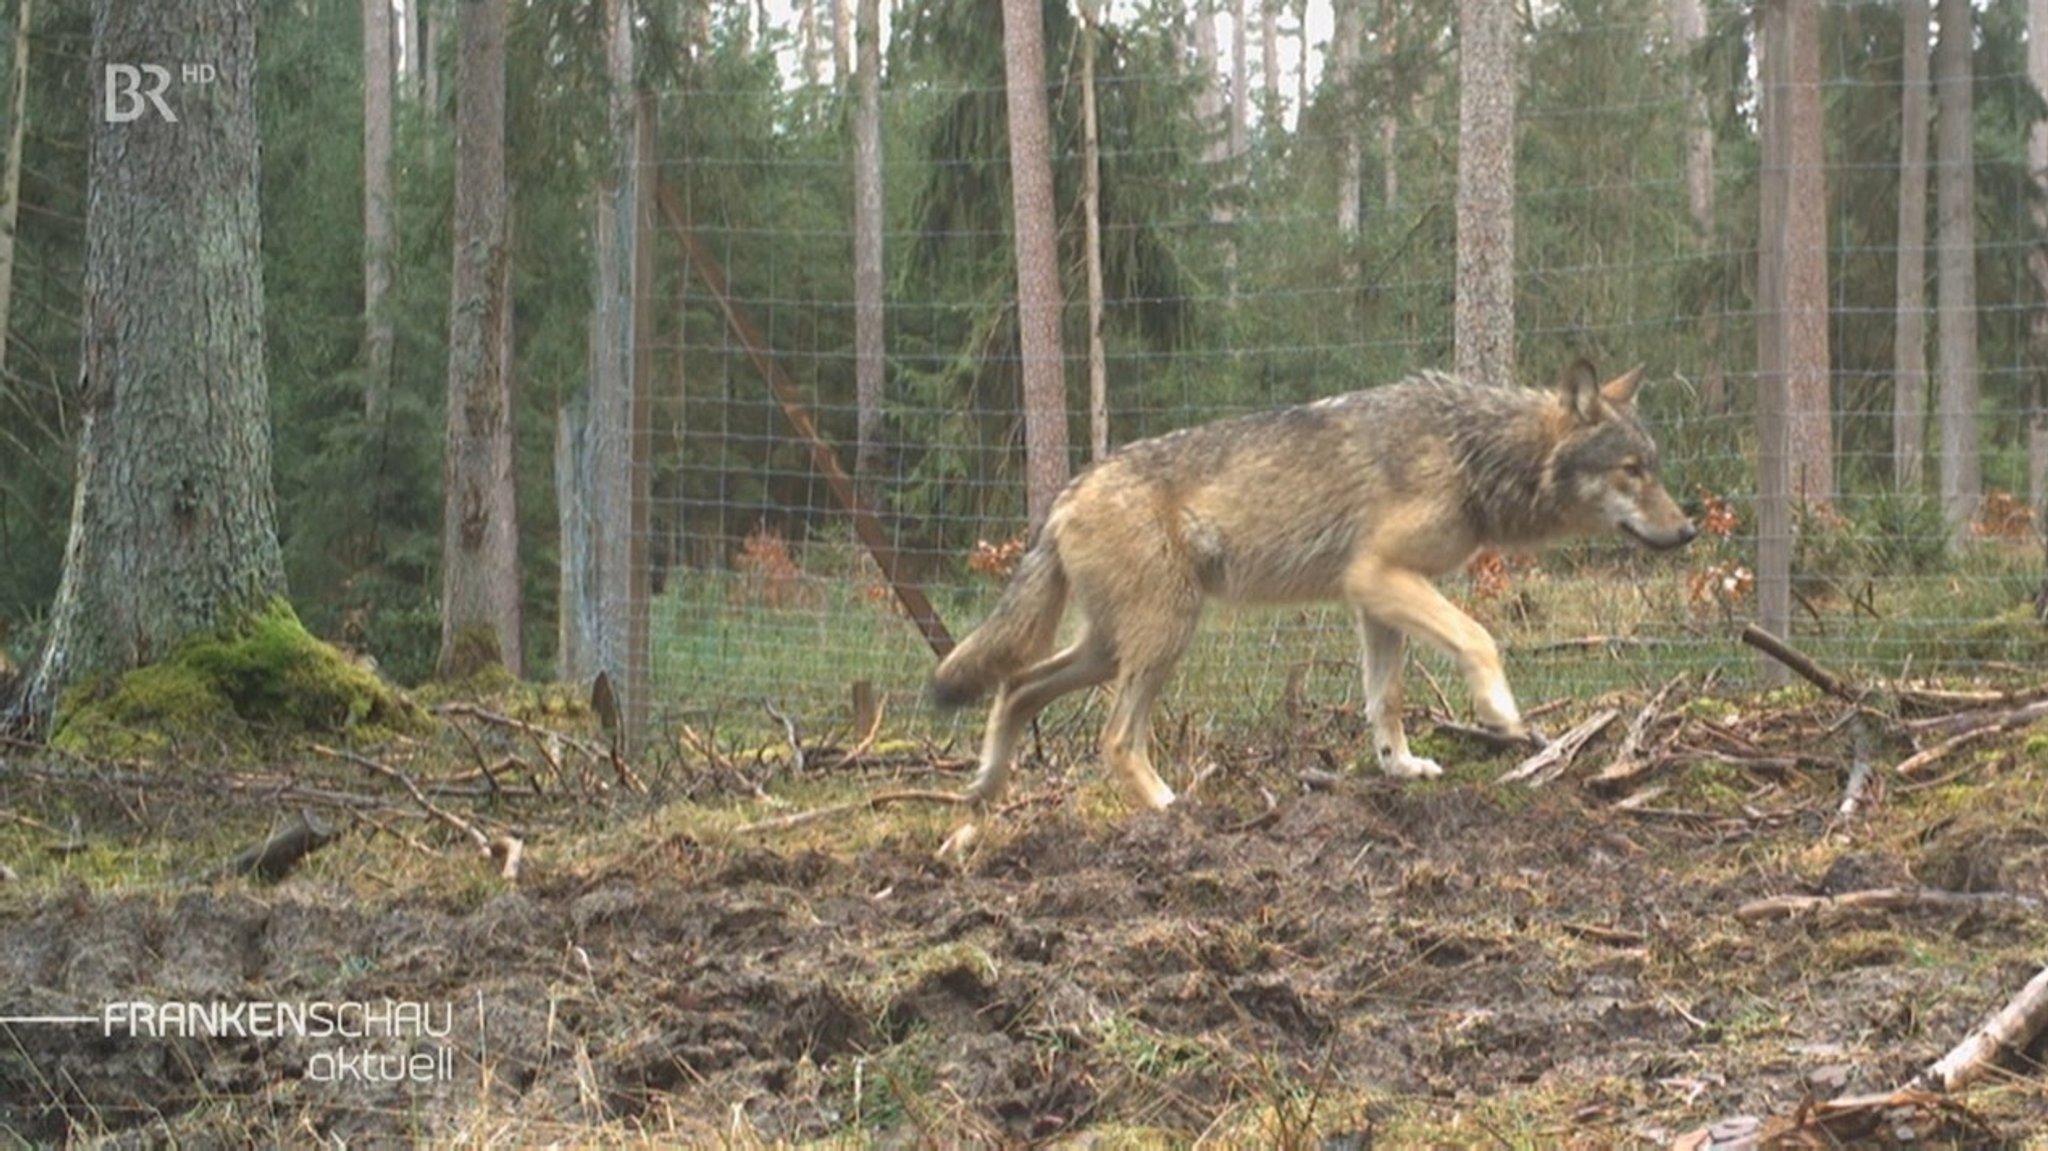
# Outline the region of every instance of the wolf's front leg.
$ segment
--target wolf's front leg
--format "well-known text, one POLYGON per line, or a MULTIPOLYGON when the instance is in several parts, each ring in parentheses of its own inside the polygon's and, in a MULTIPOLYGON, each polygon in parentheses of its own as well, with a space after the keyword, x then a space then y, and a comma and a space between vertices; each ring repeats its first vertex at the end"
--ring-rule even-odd
POLYGON ((1406 637, 1398 629, 1371 619, 1362 609, 1354 612, 1361 643, 1361 662, 1367 716, 1373 735, 1375 749, 1381 770, 1389 776, 1407 778, 1440 776, 1443 770, 1435 761, 1411 754, 1406 740, 1402 711, 1406 637))
POLYGON ((1498 647, 1487 630, 1448 600, 1421 574, 1367 556, 1355 561, 1346 578, 1346 591, 1355 608, 1377 623, 1396 628, 1443 651, 1457 662, 1466 680, 1478 718, 1484 724, 1510 737, 1525 737, 1526 727, 1503 672, 1498 647))

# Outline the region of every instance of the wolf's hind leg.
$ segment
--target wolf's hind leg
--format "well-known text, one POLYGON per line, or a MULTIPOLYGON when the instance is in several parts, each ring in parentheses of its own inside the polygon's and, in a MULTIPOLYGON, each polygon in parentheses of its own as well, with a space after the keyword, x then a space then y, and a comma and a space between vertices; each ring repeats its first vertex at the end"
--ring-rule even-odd
POLYGON ((996 693, 985 732, 979 770, 965 797, 971 802, 983 805, 997 800, 1004 791, 1024 726, 1059 696, 1108 681, 1117 668, 1112 654, 1086 631, 1072 645, 1019 673, 996 693))
POLYGON ((1201 593, 1191 582, 1175 586, 1168 573, 1162 573, 1149 589, 1145 602, 1124 602, 1116 613, 1090 616, 1111 620, 1118 663, 1115 699, 1102 732, 1102 755, 1134 802, 1155 810, 1170 806, 1177 796, 1159 776, 1151 763, 1149 744, 1152 705, 1192 638, 1201 611, 1201 593))
POLYGON ((1385 775, 1407 778, 1440 776, 1443 770, 1434 760, 1413 755, 1409 750, 1403 722, 1403 672, 1406 650, 1406 637, 1399 629, 1375 620, 1359 609, 1354 612, 1361 643, 1361 663, 1367 716, 1372 732, 1379 766, 1385 775))
POLYGON ((1119 677, 1116 699, 1102 735, 1102 753, 1133 801, 1155 810, 1165 809, 1177 799, 1173 790, 1158 775, 1149 757, 1150 715, 1152 705, 1173 667, 1173 659, 1155 662, 1119 677))

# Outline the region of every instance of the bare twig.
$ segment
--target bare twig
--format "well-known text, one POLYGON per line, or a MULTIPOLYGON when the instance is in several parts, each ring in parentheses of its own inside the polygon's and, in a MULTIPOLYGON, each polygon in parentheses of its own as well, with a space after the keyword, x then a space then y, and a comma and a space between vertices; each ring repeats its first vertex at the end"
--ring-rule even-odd
POLYGON ((1736 912, 1737 918, 1747 921, 1786 918, 1813 912, 1840 910, 1896 911, 1925 909, 1962 910, 2005 908, 2034 912, 2048 911, 2048 903, 2037 897, 2011 892, 1961 892, 1932 888, 1879 888, 1827 896, 1783 895, 1753 900, 1740 906, 1736 912))
POLYGON ((1943 1091, 1955 1092, 1988 1072, 2003 1053, 2024 1051, 2048 1024, 2048 967, 2032 978, 2012 1000, 1978 1026, 1959 1044, 1927 1069, 1919 1079, 1943 1091))
POLYGON ((1869 752, 1869 727, 1860 721, 1860 714, 1853 731, 1853 760, 1849 776, 1845 784, 1843 797, 1838 807, 1838 814, 1845 818, 1854 817, 1865 805, 1867 799, 1881 798, 1882 786, 1876 788, 1878 794, 1875 798, 1870 795, 1877 780, 1869 752))
POLYGON ((432 802, 411 777, 393 767, 352 751, 332 749, 315 743, 310 749, 317 754, 351 763, 399 783, 428 815, 469 838, 485 856, 501 861, 500 875, 508 879, 515 879, 523 846, 517 838, 509 835, 491 836, 462 818, 432 802))
POLYGON ((733 829, 734 835, 750 835, 787 830, 855 812, 876 810, 887 805, 911 802, 925 802, 956 806, 967 802, 961 795, 948 791, 923 790, 908 790, 878 794, 860 799, 775 817, 743 825, 733 829))
POLYGON ((1964 747, 1998 733, 2002 728, 1993 726, 1963 731, 1929 747, 1916 752, 1898 763, 1894 770, 1900 776, 1910 778, 1964 747))
POLYGON ((1862 693, 1854 689, 1843 680, 1791 646, 1778 636, 1754 624, 1750 624, 1744 627, 1741 637, 1743 642, 1763 652, 1779 662, 1827 694, 1853 704, 1862 703, 1862 693))
POLYGON ((1530 787, 1540 786, 1556 778, 1571 767, 1581 749, 1616 719, 1620 712, 1608 707, 1578 725, 1498 778, 1499 783, 1526 781, 1530 787))
POLYGON ((1611 762, 1589 781, 1596 785, 1612 786, 1637 778, 1654 762, 1644 754, 1644 746, 1650 730, 1662 713, 1665 701, 1689 676, 1682 671, 1665 683, 1643 706, 1631 722, 1611 762))
POLYGON ((778 708, 772 701, 763 700, 762 705, 769 715, 780 723, 793 754, 792 771, 798 775, 804 774, 806 765, 806 755, 795 720, 789 715, 778 708))
POLYGON ((834 762, 828 770, 836 771, 853 764, 865 756, 876 741, 882 728, 887 709, 887 694, 881 694, 874 698, 872 719, 866 732, 854 747, 834 762))

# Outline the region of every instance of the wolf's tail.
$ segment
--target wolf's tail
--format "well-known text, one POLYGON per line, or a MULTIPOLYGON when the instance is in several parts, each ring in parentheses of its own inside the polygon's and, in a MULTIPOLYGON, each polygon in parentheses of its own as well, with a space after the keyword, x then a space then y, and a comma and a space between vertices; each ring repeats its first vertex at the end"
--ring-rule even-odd
POLYGON ((1067 599, 1067 581, 1052 532, 1044 531, 1031 549, 1027 551, 990 616, 941 661, 930 682, 933 703, 946 708, 968 705, 1051 648, 1067 599))

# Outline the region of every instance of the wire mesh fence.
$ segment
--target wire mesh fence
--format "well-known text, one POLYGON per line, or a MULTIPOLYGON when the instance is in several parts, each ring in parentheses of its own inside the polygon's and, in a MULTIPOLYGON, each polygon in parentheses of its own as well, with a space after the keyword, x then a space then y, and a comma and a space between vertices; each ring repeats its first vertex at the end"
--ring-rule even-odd
MULTIPOLYGON (((738 84, 709 62, 685 90, 662 96, 660 177, 687 217, 666 228, 652 289, 648 644, 644 678, 657 722, 762 722, 762 706, 838 724, 859 681, 886 698, 891 729, 965 731, 921 702, 934 654, 763 374, 771 360, 874 511, 889 548, 956 638, 985 616, 1026 533, 1023 436, 999 58, 984 44, 941 49, 925 15, 899 12, 881 95, 887 293, 881 442, 858 461, 851 197, 853 86, 831 78, 738 84)), ((1539 556, 1481 554, 1445 590, 1499 638, 1525 701, 1653 685, 1682 670, 1748 681, 1756 667, 1734 638, 1756 611, 1758 150, 1751 29, 1714 5, 1703 45, 1679 52, 1659 4, 1538 5, 1521 49, 1515 271, 1522 384, 1545 386, 1578 356, 1613 370, 1648 365, 1641 409, 1663 444, 1663 477, 1705 531, 1689 550, 1653 557, 1617 539, 1572 544, 1539 556), (1707 131, 1706 206, 1688 174, 1707 131)), ((1364 42, 1377 67, 1347 87, 1330 79, 1327 40, 1309 43, 1317 85, 1263 87, 1256 59, 1241 152, 1180 97, 1226 79, 1189 69, 1181 14, 1113 9, 1098 74, 1109 440, 1113 446, 1236 413, 1313 400, 1450 364, 1453 335, 1457 89, 1444 13, 1389 4, 1364 42)), ((2017 51, 1995 45, 1995 11, 1978 54, 1976 301, 1981 489, 1967 524, 1945 523, 1935 490, 1933 426, 1925 481, 1902 486, 1893 441, 1899 228, 1899 28, 1895 13, 1830 4, 1822 61, 1833 491, 1794 512, 1791 582, 1794 637, 1825 660, 1869 674, 1972 673, 2031 663, 2042 649, 2031 601, 2041 580, 2036 419, 2042 289, 2027 265, 2039 239, 2023 145, 2030 117, 2000 113, 2032 92, 2017 51)), ((1356 640, 1346 609, 1317 606, 1212 610, 1166 701, 1206 725, 1258 724, 1304 692, 1339 705, 1357 701, 1356 640)), ((1079 27, 1048 16, 1063 266, 1070 465, 1087 463, 1088 313, 1082 278, 1079 27)), ((1456 679, 1425 655, 1421 671, 1461 708, 1456 679)))

